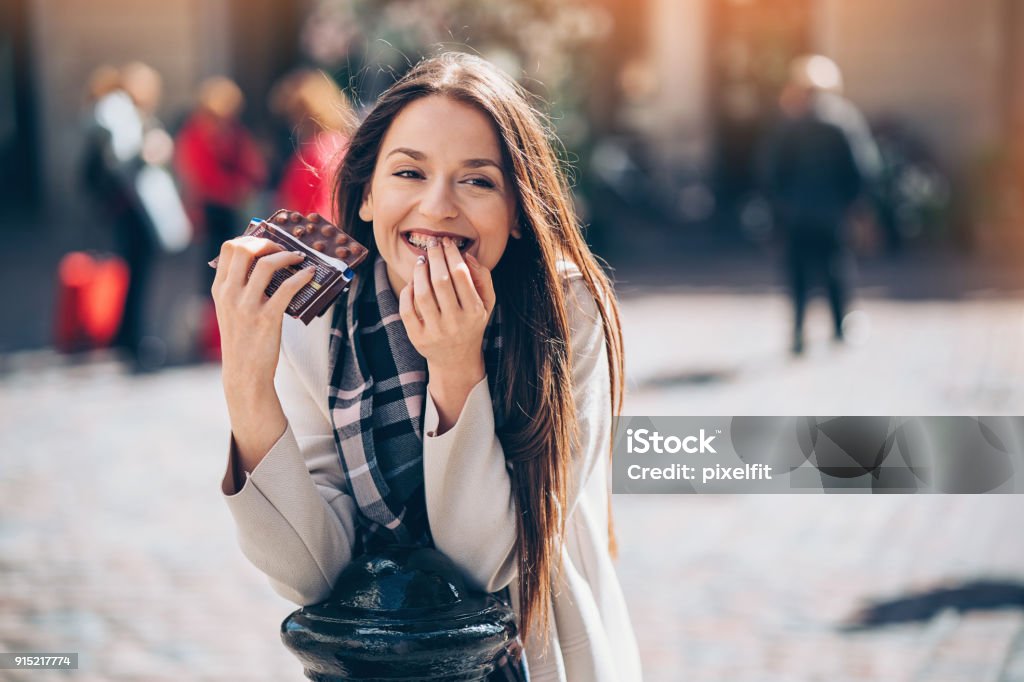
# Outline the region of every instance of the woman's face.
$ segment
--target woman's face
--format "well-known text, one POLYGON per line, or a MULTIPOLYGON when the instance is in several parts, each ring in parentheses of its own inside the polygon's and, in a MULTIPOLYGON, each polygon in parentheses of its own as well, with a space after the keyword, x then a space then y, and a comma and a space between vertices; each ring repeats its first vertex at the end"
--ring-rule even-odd
POLYGON ((491 119, 477 108, 449 98, 435 95, 412 101, 396 116, 383 139, 370 187, 360 208, 360 218, 372 224, 376 245, 387 266, 390 283, 396 294, 409 282, 418 256, 425 255, 429 241, 446 236, 460 240, 460 251, 471 254, 485 267, 492 270, 503 254, 509 237, 520 238, 520 232, 513 224, 516 208, 515 191, 502 169, 499 142, 491 119))

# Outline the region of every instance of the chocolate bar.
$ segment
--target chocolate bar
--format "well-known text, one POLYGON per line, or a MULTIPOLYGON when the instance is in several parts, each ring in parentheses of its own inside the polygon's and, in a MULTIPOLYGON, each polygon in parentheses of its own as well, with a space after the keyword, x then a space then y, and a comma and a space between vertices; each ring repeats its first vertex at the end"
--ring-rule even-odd
MULTIPOLYGON (((307 255, 302 261, 275 271, 265 293, 269 298, 288 277, 311 264, 317 267, 313 279, 295 294, 286 309, 287 314, 297 318, 307 325, 315 318, 321 316, 339 296, 347 290, 354 274, 352 269, 365 259, 368 254, 366 247, 358 243, 347 234, 315 212, 303 217, 301 213, 281 209, 266 220, 252 219, 243 235, 267 239, 290 251, 299 251, 307 255)), ((209 262, 210 267, 217 267, 219 257, 209 262)), ((253 261, 248 274, 252 272, 259 257, 253 261)))

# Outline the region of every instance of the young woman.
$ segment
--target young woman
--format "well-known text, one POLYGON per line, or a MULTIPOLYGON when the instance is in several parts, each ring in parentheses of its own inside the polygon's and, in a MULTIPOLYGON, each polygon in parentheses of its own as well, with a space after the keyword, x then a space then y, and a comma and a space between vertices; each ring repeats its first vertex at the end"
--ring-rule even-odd
POLYGON ((213 289, 222 331, 224 388, 232 427, 229 462, 221 488, 237 523, 243 551, 283 597, 304 605, 322 601, 353 554, 390 542, 430 544, 451 558, 475 588, 491 593, 507 589, 519 621, 531 680, 639 681, 640 667, 635 639, 611 558, 613 543, 608 479, 612 416, 621 407, 623 376, 621 332, 611 287, 582 238, 549 133, 517 84, 485 61, 465 54, 446 54, 422 62, 382 96, 352 138, 338 181, 337 204, 341 225, 371 250, 347 297, 307 327, 281 314, 309 274, 295 274, 269 299, 263 292, 274 271, 298 259, 260 239, 240 238, 224 243, 213 289), (253 258, 262 255, 250 278, 245 277, 253 258))

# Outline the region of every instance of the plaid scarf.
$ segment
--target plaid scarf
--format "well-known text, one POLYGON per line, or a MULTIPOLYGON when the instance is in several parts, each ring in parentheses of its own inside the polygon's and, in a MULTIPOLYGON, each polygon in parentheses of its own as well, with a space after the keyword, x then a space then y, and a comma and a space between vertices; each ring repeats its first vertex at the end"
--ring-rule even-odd
MULTIPOLYGON (((423 415, 428 378, 426 361, 411 344, 399 314, 399 306, 387 276, 387 265, 379 255, 373 266, 372 278, 357 275, 343 304, 335 306, 330 343, 330 383, 328 401, 342 467, 360 511, 357 520, 358 545, 352 552, 371 552, 390 543, 433 547, 426 510, 422 464, 423 438, 423 415)), ((496 426, 501 424, 503 411, 499 402, 502 343, 500 309, 496 308, 485 332, 483 346, 485 367, 493 401, 496 426)), ((518 636, 509 646, 489 680, 528 680, 518 636)), ((501 596, 509 602, 507 590, 501 596)))

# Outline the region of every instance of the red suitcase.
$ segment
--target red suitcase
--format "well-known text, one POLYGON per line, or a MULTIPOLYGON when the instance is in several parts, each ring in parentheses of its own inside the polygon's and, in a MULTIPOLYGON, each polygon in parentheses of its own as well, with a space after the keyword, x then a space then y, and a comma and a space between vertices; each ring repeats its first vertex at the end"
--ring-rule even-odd
POLYGON ((114 338, 122 317, 129 278, 128 267, 120 257, 111 255, 99 255, 82 252, 70 252, 61 259, 58 269, 58 293, 55 326, 55 344, 58 350, 66 353, 77 352, 108 346, 114 338))

